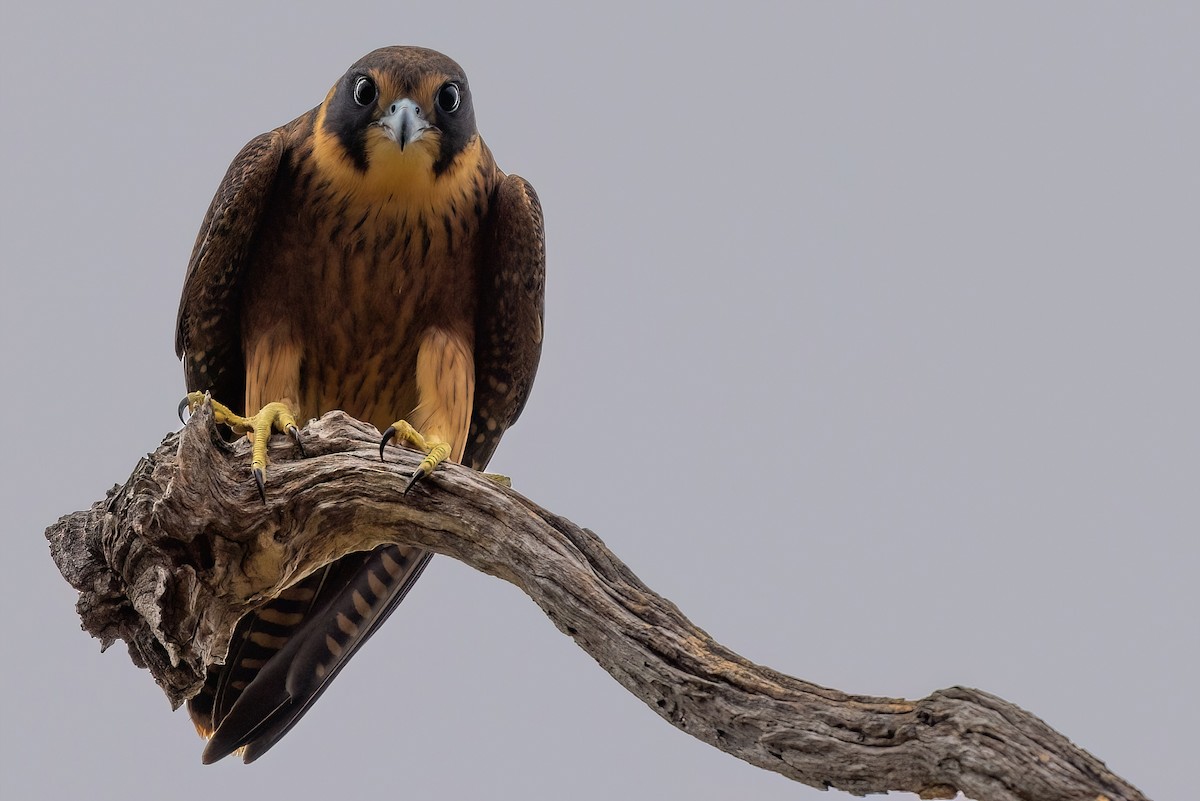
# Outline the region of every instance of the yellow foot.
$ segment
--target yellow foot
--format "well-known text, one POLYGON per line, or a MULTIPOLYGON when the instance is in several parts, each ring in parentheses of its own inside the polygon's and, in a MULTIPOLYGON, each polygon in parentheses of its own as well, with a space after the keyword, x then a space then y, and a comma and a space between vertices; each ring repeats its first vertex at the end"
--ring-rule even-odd
MULTIPOLYGON (((250 434, 253 442, 251 467, 261 498, 265 504, 265 483, 267 463, 267 445, 272 431, 289 434, 297 445, 302 456, 306 456, 295 417, 286 404, 278 402, 268 403, 256 414, 250 417, 242 417, 217 401, 210 399, 216 421, 229 426, 236 434, 250 434)), ((190 414, 205 400, 205 392, 190 392, 179 405, 181 421, 185 408, 190 414)))
POLYGON ((481 473, 482 477, 508 489, 512 489, 512 482, 511 477, 502 474, 494 473, 481 473))
POLYGON ((384 460, 384 450, 389 441, 394 438, 424 452, 426 456, 412 475, 404 490, 406 494, 417 482, 431 474, 435 468, 449 456, 450 444, 439 439, 425 437, 408 423, 402 420, 395 423, 384 432, 380 444, 380 458, 384 460))

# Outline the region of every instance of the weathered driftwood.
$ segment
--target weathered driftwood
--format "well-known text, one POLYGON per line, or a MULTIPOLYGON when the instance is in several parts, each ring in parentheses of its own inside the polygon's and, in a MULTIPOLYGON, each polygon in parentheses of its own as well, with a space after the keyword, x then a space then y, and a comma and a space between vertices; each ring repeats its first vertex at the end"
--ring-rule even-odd
POLYGON ((90 509, 64 517, 46 531, 63 577, 81 592, 78 607, 84 627, 107 646, 119 637, 128 643, 134 663, 148 668, 175 706, 200 688, 206 664, 223 659, 236 620, 260 601, 340 555, 386 542, 414 544, 444 554, 516 585, 620 683, 676 727, 741 759, 817 788, 834 787, 860 795, 901 789, 934 798, 962 793, 977 800, 1144 799, 1141 793, 1033 715, 995 696, 957 686, 916 701, 849 695, 759 667, 716 643, 670 603, 648 588, 591 533, 469 470, 448 464, 407 497, 401 490, 418 457, 414 452, 392 447, 386 464, 377 455, 378 431, 340 413, 330 413, 303 431, 308 458, 300 459, 287 437, 274 438, 266 505, 248 475, 249 444, 223 442, 205 405, 185 428, 140 462, 127 482, 90 509))

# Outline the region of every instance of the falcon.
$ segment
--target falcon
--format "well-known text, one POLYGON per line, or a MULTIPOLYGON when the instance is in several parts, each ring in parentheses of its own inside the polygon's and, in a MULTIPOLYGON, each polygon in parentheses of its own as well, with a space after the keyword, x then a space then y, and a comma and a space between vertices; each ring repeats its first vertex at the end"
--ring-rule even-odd
MULTIPOLYGON (((418 47, 387 47, 370 53, 351 66, 317 107, 283 126, 252 139, 233 160, 206 214, 187 269, 177 321, 176 343, 189 392, 182 405, 194 408, 210 392, 217 421, 253 438, 251 472, 261 494, 267 491, 266 443, 273 433, 289 433, 300 446, 299 422, 337 408, 386 430, 379 453, 392 438, 426 453, 408 486, 426 478, 447 458, 481 471, 526 402, 540 355, 543 322, 544 238, 542 209, 530 183, 500 170, 477 129, 471 92, 463 68, 441 53, 418 47)), ((310 575, 238 622, 224 665, 211 665, 205 686, 188 704, 191 719, 208 742, 202 757, 207 764, 237 751, 247 763, 259 758, 290 730, 417 581, 431 554, 414 548, 392 545, 346 556, 310 575)))

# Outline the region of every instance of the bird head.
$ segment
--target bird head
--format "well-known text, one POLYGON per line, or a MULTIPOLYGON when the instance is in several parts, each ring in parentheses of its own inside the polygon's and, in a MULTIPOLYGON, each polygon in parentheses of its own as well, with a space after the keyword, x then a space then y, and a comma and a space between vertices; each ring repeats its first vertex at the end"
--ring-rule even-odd
POLYGON ((376 50, 356 62, 332 88, 316 113, 314 154, 321 167, 333 181, 359 193, 421 196, 477 162, 481 148, 469 86, 461 66, 437 51, 415 47, 389 47, 376 50))

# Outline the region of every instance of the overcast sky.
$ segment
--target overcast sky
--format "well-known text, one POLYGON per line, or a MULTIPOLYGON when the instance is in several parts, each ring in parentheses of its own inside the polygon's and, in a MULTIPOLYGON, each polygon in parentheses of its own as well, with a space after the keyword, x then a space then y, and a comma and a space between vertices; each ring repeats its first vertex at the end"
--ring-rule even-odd
POLYGON ((172 334, 183 273, 202 215, 230 160, 246 141, 316 105, 350 63, 381 44, 423 44, 452 55, 470 75, 480 129, 504 169, 529 178, 544 201, 549 250, 545 354, 530 403, 492 462, 523 494, 597 532, 638 575, 723 643, 761 664, 845 691, 916 698, 957 683, 989 690, 1033 711, 1157 800, 1189 797, 1197 717, 1200 346, 1200 5, 1193 3, 741 3, 725 12, 608 2, 591 9, 355 1, 264 5, 9 4, 2 27, 2 258, 5 533, 0 788, 5 799, 420 798, 833 799, 733 759, 672 728, 608 677, 515 588, 442 558, 299 726, 260 763, 200 766, 201 740, 119 645, 104 654, 79 628, 73 593, 52 564, 41 532, 60 515, 88 506, 172 430, 183 383, 172 334))

